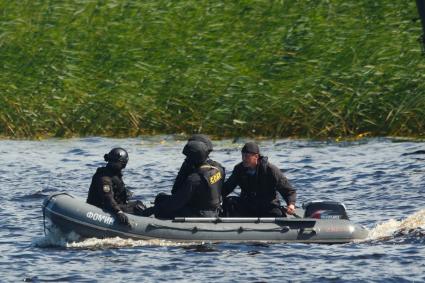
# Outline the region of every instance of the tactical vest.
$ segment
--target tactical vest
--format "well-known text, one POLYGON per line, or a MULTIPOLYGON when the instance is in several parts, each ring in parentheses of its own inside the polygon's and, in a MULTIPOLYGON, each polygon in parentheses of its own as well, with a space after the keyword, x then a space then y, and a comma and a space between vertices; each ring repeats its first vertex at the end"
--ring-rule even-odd
POLYGON ((127 191, 126 192, 124 181, 123 183, 122 178, 112 173, 107 167, 98 168, 93 178, 93 181, 90 187, 87 202, 93 205, 103 208, 105 207, 103 195, 104 194, 103 189, 103 185, 101 181, 101 177, 109 177, 111 181, 112 185, 112 189, 115 201, 119 204, 126 204, 128 200, 127 191))
POLYGON ((125 185, 121 178, 118 176, 112 176, 111 179, 113 188, 114 198, 118 204, 126 204, 128 200, 127 191, 125 187, 125 185))
POLYGON ((199 167, 197 171, 201 178, 202 184, 197 190, 192 197, 190 206, 202 210, 215 210, 219 208, 222 200, 221 196, 221 192, 224 181, 223 171, 216 167, 206 164, 199 167))

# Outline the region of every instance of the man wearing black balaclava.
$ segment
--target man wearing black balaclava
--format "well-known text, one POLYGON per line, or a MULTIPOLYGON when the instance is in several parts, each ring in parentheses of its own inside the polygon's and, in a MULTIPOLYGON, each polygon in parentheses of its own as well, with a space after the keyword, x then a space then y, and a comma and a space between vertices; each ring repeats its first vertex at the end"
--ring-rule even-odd
POLYGON ((207 163, 209 149, 205 143, 198 141, 190 141, 184 146, 183 153, 186 157, 185 162, 194 170, 186 177, 181 186, 170 195, 160 194, 156 197, 154 209, 155 216, 161 218, 173 218, 178 216, 187 217, 215 217, 219 215, 221 202, 221 190, 224 179, 224 172, 222 168, 213 166, 207 163))
MULTIPOLYGON (((189 175, 195 172, 195 168, 192 163, 188 162, 187 157, 182 164, 180 169, 174 182, 171 193, 176 193, 182 186, 186 179, 189 175)), ((207 148, 208 156, 213 150, 213 145, 210 139, 206 135, 202 134, 193 134, 188 140, 188 142, 193 141, 197 141, 201 142, 205 144, 207 148)), ((210 165, 219 168, 223 173, 223 179, 225 179, 225 170, 223 166, 219 163, 209 158, 205 162, 210 165)))
POLYGON ((283 215, 277 192, 282 196, 287 205, 286 214, 295 214, 296 191, 283 174, 277 167, 269 162, 267 157, 261 155, 258 145, 253 142, 247 142, 242 149, 242 161, 234 167, 232 174, 225 183, 222 192, 224 197, 231 193, 238 185, 241 189, 240 197, 225 198, 224 204, 226 212, 226 216, 266 217, 278 217, 283 215))
POLYGON ((122 171, 126 166, 129 158, 127 151, 122 148, 113 148, 109 153, 104 155, 105 162, 108 162, 106 166, 98 168, 92 179, 87 199, 87 203, 91 204, 114 213, 119 222, 123 224, 128 224, 128 218, 124 213, 141 214, 146 207, 144 205, 141 201, 129 201, 130 195, 130 191, 126 189, 125 185, 122 179, 122 171))

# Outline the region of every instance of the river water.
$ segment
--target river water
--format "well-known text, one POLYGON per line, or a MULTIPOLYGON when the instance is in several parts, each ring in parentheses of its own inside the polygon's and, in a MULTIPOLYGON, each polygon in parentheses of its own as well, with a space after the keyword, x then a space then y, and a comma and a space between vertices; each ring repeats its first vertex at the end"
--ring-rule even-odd
MULTIPOLYGON (((271 162, 281 168, 298 191, 298 204, 312 200, 332 200, 344 202, 352 220, 365 226, 371 231, 367 241, 337 245, 301 244, 251 244, 211 243, 197 244, 156 241, 138 241, 115 238, 107 239, 89 239, 82 242, 66 242, 57 235, 44 236, 41 205, 44 198, 50 194, 64 191, 85 199, 93 172, 103 163, 103 156, 111 147, 120 146, 126 148, 131 156, 123 179, 138 197, 149 203, 158 192, 169 192, 178 169, 184 157, 181 153, 184 143, 168 135, 130 139, 85 138, 79 139, 32 141, 0 141, 0 218, 0 282, 156 282, 160 281, 199 282, 425 282, 425 154, 416 151, 425 150, 425 143, 382 138, 338 143, 297 140, 260 141, 260 147, 271 162)), ((214 141, 214 150, 211 157, 224 165, 229 173, 240 159, 240 149, 245 141, 214 141)))

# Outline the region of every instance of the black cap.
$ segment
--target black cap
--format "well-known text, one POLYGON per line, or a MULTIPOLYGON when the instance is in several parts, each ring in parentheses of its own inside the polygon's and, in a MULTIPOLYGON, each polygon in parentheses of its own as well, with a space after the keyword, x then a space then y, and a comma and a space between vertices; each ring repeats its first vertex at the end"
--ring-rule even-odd
POLYGON ((211 141, 208 137, 207 135, 201 134, 193 134, 188 140, 188 142, 193 141, 199 141, 204 143, 207 147, 208 152, 214 151, 213 150, 213 146, 211 141))
POLYGON ((260 154, 260 152, 259 148, 257 144, 253 142, 249 142, 245 144, 242 149, 242 153, 249 153, 260 154))

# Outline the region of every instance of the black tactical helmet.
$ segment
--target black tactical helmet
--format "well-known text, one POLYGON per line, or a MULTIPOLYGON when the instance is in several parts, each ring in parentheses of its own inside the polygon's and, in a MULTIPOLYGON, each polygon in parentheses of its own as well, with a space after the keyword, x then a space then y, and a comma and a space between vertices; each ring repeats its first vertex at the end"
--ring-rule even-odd
POLYGON ((183 154, 187 156, 187 161, 194 165, 199 165, 203 163, 207 160, 209 152, 206 144, 200 141, 189 141, 185 146, 183 150, 183 154))
POLYGON ((188 140, 188 142, 193 141, 199 141, 204 143, 207 147, 208 152, 209 154, 212 150, 213 152, 213 146, 211 140, 206 135, 202 134, 193 134, 188 140))
POLYGON ((118 162, 122 164, 124 168, 127 163, 129 159, 127 151, 122 148, 113 148, 109 153, 104 155, 104 160, 108 162, 118 162))

